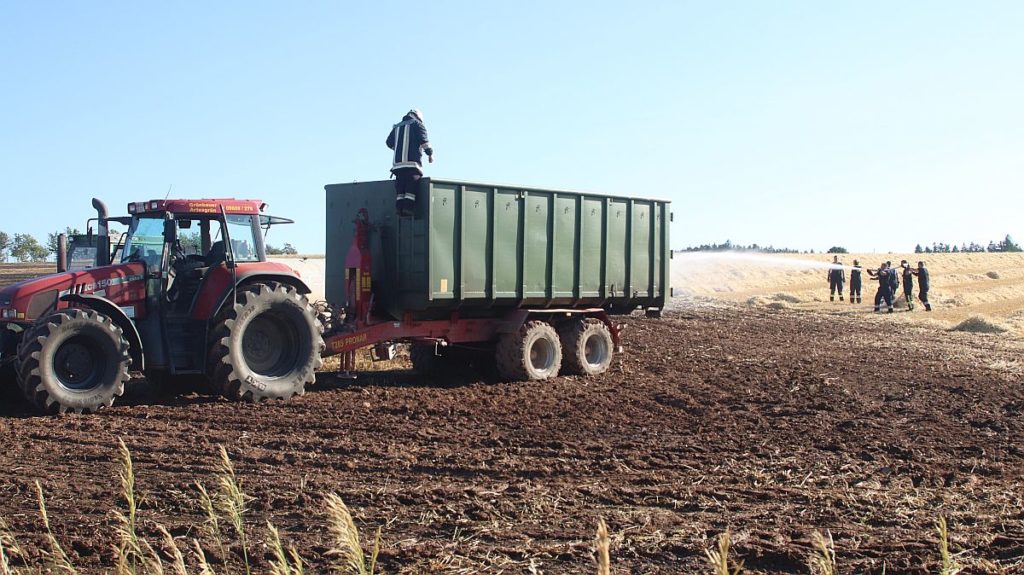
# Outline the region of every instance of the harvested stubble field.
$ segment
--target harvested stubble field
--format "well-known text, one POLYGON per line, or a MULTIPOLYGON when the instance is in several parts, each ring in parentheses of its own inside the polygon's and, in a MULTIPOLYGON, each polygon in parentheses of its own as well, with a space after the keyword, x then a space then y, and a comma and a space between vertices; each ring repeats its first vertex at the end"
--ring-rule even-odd
POLYGON ((212 484, 219 461, 218 446, 226 446, 251 501, 248 520, 258 571, 266 572, 266 519, 274 521, 287 545, 295 545, 311 572, 323 572, 331 545, 325 525, 323 495, 336 492, 350 505, 365 536, 382 527, 381 569, 387 573, 593 573, 593 536, 599 517, 609 522, 613 573, 708 573, 704 552, 718 534, 731 529, 734 556, 752 573, 807 573, 814 532, 831 532, 840 573, 938 573, 937 516, 948 517, 955 560, 973 572, 1013 572, 1024 568, 1024 398, 1020 340, 1014 336, 948 332, 900 318, 786 309, 779 311, 700 299, 685 299, 662 320, 627 319, 626 350, 610 373, 592 380, 564 377, 549 382, 500 384, 470 379, 442 387, 406 371, 364 373, 355 384, 324 373, 317 388, 289 402, 247 405, 196 396, 162 400, 141 394, 96 416, 33 417, 21 403, 6 398, 1 410, 0 511, 28 555, 48 547, 35 500, 35 480, 44 488, 55 534, 84 573, 109 569, 115 543, 113 509, 120 507, 116 440, 122 437, 134 455, 142 531, 157 545, 156 522, 167 527, 183 550, 203 520, 194 483, 212 484))

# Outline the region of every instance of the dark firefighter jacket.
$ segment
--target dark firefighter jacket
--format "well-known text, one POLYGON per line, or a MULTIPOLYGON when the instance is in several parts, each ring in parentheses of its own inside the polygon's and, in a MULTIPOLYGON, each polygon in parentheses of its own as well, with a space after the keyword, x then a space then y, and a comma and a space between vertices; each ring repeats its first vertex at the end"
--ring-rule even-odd
POLYGON ((930 285, 929 271, 926 268, 918 268, 917 272, 920 291, 925 292, 929 291, 930 285))
POLYGON ((828 275, 828 282, 835 284, 841 284, 845 282, 845 272, 841 265, 842 264, 835 264, 835 262, 829 270, 828 275))
POLYGON ((405 168, 413 168, 422 174, 421 163, 422 154, 432 155, 432 151, 424 124, 412 114, 406 114, 401 122, 393 126, 386 141, 387 146, 394 151, 392 171, 405 168))
POLYGON ((906 293, 910 293, 913 288, 913 275, 910 267, 904 268, 902 273, 904 290, 906 293))

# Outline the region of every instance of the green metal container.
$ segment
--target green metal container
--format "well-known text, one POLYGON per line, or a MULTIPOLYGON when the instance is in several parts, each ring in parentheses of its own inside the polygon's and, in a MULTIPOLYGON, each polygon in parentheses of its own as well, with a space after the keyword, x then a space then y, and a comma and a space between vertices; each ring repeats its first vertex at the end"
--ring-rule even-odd
POLYGON ((346 305, 346 259, 353 242, 357 212, 366 208, 372 225, 373 288, 377 307, 398 319, 410 312, 417 320, 444 317, 456 310, 463 317, 498 316, 513 308, 603 307, 615 312, 664 307, 669 281, 669 206, 667 201, 422 178, 414 218, 397 218, 393 180, 326 185, 327 217, 326 296, 331 305, 346 305))

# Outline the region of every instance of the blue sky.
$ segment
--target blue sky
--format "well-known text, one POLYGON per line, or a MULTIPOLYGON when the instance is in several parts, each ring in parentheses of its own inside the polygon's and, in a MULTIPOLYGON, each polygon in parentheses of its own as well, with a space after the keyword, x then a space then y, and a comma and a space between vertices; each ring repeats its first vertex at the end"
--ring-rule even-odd
POLYGON ((725 241, 821 250, 837 244, 859 251, 909 250, 918 242, 987 242, 1009 233, 1024 241, 1024 73, 1024 2, 445 2, 432 3, 254 2, 8 2, 0 4, 0 184, 4 200, 0 230, 38 235, 69 225, 83 227, 93 195, 101 197, 119 214, 128 201, 171 195, 179 197, 259 197, 270 203, 270 213, 294 218, 300 225, 273 229, 269 243, 291 242, 304 252, 324 251, 323 184, 387 178, 390 159, 383 142, 391 125, 411 106, 422 108, 438 157, 427 173, 441 177, 669 198, 674 210, 673 247, 725 241))

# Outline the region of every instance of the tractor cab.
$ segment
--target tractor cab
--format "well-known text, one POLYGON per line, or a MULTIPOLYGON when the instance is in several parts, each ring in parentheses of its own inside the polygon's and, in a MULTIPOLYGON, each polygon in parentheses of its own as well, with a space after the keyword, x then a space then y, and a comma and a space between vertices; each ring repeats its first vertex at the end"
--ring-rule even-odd
POLYGON ((272 224, 291 223, 288 219, 266 216, 259 213, 265 204, 256 200, 205 199, 201 200, 155 200, 128 204, 128 210, 132 217, 124 245, 120 250, 120 261, 124 264, 142 262, 145 267, 147 316, 159 316, 159 322, 136 321, 141 330, 148 328, 165 343, 164 353, 154 354, 152 361, 171 373, 200 373, 204 370, 207 324, 231 295, 240 278, 267 261, 262 231, 272 224))
POLYGON ((169 308, 170 312, 179 314, 191 312, 203 281, 215 274, 225 275, 239 264, 266 261, 265 249, 260 231, 261 217, 259 210, 262 204, 256 200, 158 200, 129 204, 129 211, 133 216, 121 254, 121 263, 144 262, 147 277, 153 280, 147 292, 169 308))

